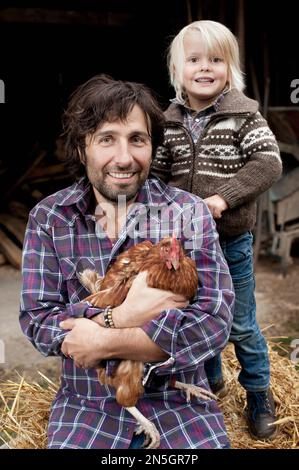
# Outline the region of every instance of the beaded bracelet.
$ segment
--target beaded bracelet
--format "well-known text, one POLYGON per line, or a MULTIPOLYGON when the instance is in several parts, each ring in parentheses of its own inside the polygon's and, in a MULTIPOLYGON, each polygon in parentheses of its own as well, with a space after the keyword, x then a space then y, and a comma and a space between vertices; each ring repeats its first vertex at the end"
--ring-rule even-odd
POLYGON ((112 316, 112 310, 111 306, 108 306, 104 311, 103 315, 104 317, 105 327, 110 328, 115 328, 115 327, 112 316))

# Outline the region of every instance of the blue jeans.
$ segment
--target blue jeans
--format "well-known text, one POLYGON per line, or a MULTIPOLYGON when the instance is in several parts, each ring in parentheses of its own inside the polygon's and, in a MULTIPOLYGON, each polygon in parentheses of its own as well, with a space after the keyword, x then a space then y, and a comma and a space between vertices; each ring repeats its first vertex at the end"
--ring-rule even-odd
POLYGON ((143 448, 142 446, 145 440, 145 434, 142 432, 141 434, 137 435, 134 433, 130 444, 129 449, 139 449, 143 448))
MULTIPOLYGON (((260 331, 256 318, 256 305, 254 292, 255 286, 255 282, 253 270, 253 247, 252 249, 253 236, 249 231, 239 236, 233 237, 220 241, 223 252, 229 267, 233 282, 236 296, 233 322, 229 341, 234 344, 236 355, 241 366, 241 371, 238 378, 241 385, 248 391, 260 391, 265 390, 269 387, 270 379, 270 368, 268 352, 266 341, 260 331)), ((210 384, 214 384, 222 378, 221 358, 220 354, 205 362, 205 370, 210 384)))
MULTIPOLYGON (((131 441, 129 448, 130 449, 141 449, 145 439, 145 437, 144 433, 142 433, 139 435, 134 434, 131 441)), ((224 449, 230 449, 230 445, 229 443, 222 448, 224 449)))

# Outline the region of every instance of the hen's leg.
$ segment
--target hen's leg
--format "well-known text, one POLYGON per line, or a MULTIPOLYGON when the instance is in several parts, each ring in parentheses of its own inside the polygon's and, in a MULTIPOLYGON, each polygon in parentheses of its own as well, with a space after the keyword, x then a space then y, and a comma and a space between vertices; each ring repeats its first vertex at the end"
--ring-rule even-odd
POLYGON ((145 441, 143 445, 144 448, 151 449, 158 448, 160 444, 160 435, 155 425, 148 420, 136 407, 126 407, 125 409, 134 416, 139 425, 137 431, 136 429, 136 434, 141 434, 143 431, 146 437, 145 441))
POLYGON ((175 381, 174 387, 181 390, 185 391, 187 400, 188 404, 189 403, 191 399, 191 395, 192 395, 196 396, 205 400, 212 400, 210 399, 218 400, 218 397, 211 392, 203 388, 190 384, 186 384, 181 382, 175 381))
POLYGON ((77 276, 82 285, 92 294, 97 293, 100 289, 101 283, 103 279, 96 271, 89 269, 85 269, 83 272, 77 273, 77 276))

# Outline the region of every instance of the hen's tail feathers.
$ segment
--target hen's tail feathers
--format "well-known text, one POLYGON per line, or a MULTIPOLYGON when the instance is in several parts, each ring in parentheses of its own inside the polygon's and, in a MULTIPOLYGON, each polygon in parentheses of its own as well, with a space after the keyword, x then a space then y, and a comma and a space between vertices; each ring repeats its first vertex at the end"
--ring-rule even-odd
POLYGON ((124 407, 131 407, 135 406, 140 396, 142 396, 144 392, 144 388, 142 384, 143 370, 143 363, 139 361, 123 360, 118 366, 114 376, 110 377, 106 375, 105 369, 97 369, 98 377, 101 384, 105 384, 114 387, 116 390, 116 399, 119 404, 124 407))
POLYGON ((120 364, 117 369, 116 375, 119 381, 118 386, 116 392, 116 399, 119 404, 124 407, 131 407, 135 406, 138 400, 144 393, 144 388, 142 384, 143 370, 143 363, 139 361, 122 360, 120 364))
POLYGON ((116 377, 112 376, 111 377, 106 375, 106 369, 104 368, 97 368, 98 379, 102 385, 106 385, 105 384, 110 386, 115 387, 115 384, 114 382, 116 377))
POLYGON ((84 300, 90 302, 94 307, 101 308, 105 308, 110 303, 107 304, 105 297, 106 293, 106 291, 102 291, 91 294, 84 299, 84 300))
POLYGON ((77 276, 82 285, 92 294, 93 294, 97 293, 100 289, 103 278, 99 276, 99 275, 96 271, 89 269, 85 269, 83 272, 77 273, 77 276))

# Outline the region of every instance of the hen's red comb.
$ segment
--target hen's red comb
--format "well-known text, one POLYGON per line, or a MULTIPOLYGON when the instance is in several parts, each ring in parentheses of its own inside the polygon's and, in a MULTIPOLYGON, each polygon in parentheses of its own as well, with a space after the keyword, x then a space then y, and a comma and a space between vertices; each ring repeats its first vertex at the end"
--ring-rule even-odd
POLYGON ((172 235, 171 246, 171 251, 175 253, 178 253, 179 251, 179 246, 178 241, 176 237, 175 233, 174 231, 172 235))

